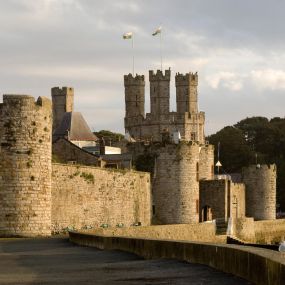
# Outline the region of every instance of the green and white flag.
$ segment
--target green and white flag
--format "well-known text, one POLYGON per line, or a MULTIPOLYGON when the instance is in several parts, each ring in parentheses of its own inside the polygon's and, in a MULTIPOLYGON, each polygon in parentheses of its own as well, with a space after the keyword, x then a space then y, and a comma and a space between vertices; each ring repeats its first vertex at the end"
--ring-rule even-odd
POLYGON ((152 36, 156 36, 156 35, 161 33, 162 29, 161 25, 160 27, 157 28, 154 32, 153 34, 152 32, 152 36))
POLYGON ((132 39, 133 33, 132 32, 128 32, 124 34, 123 35, 123 39, 132 39))

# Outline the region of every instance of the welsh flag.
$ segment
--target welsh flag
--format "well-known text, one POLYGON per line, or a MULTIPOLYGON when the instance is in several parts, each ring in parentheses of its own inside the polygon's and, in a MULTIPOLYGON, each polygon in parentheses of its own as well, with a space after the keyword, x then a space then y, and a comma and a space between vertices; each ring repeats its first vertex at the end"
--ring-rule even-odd
POLYGON ((157 28, 154 32, 153 34, 152 32, 152 36, 156 36, 157 34, 161 33, 162 29, 162 27, 161 26, 157 28))
POLYGON ((132 32, 128 32, 124 34, 123 35, 123 39, 131 39, 133 35, 133 33, 132 32))

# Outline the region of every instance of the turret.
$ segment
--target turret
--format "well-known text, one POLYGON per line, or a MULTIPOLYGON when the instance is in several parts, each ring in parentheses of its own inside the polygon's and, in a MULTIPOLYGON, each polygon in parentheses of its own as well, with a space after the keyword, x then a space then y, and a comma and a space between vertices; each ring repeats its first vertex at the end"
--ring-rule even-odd
POLYGON ((255 220, 272 220, 276 218, 276 177, 277 169, 275 164, 270 165, 252 165, 248 167, 243 168, 242 173, 242 179, 245 184, 246 188, 246 215, 249 217, 254 217, 255 220))
POLYGON ((73 111, 74 103, 74 89, 70 87, 65 87, 61 88, 57 87, 55 87, 51 89, 52 102, 53 106, 53 131, 58 127, 62 119, 64 114, 67 112, 71 112, 73 111))
POLYGON ((169 112, 170 88, 170 81, 171 73, 170 69, 166 70, 165 71, 165 75, 161 70, 157 70, 157 71, 156 75, 152 70, 149 71, 150 91, 150 96, 151 114, 154 116, 158 117, 161 115, 170 113, 169 112))
POLYGON ((184 75, 179 73, 177 73, 175 77, 176 91, 177 113, 184 114, 182 113, 188 112, 192 114, 194 114, 198 113, 198 103, 197 92, 198 80, 198 76, 197 71, 194 75, 194 73, 188 73, 184 75))
POLYGON ((134 78, 132 74, 129 74, 124 76, 125 96, 125 108, 126 112, 125 114, 125 118, 130 118, 139 116, 144 116, 145 110, 145 84, 144 75, 136 75, 134 78))

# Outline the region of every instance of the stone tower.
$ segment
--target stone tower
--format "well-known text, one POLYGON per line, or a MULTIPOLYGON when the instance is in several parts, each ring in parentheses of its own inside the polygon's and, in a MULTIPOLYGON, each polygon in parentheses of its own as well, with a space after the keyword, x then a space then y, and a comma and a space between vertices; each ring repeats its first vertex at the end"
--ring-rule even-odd
POLYGON ((155 171, 153 189, 154 187, 153 196, 157 218, 161 223, 166 224, 198 223, 199 219, 199 145, 195 144, 182 142, 178 145, 170 144, 163 147, 159 150, 159 155, 156 159, 155 171))
POLYGON ((74 89, 70 87, 65 87, 61 88, 57 87, 55 87, 51 89, 52 101, 53 107, 52 112, 53 110, 53 131, 57 128, 61 121, 65 112, 71 112, 73 111, 74 103, 74 89))
POLYGON ((246 188, 246 216, 250 217, 254 217, 255 220, 271 220, 276 219, 276 173, 277 169, 275 164, 271 165, 252 165, 243 169, 242 174, 242 179, 245 184, 246 188))
POLYGON ((24 95, 4 95, 3 102, 0 106, 0 142, 1 148, 0 153, 1 157, 0 162, 0 236, 47 236, 51 234, 51 145, 52 111, 51 102, 48 98, 41 97, 35 102, 33 97, 24 95))
POLYGON ((127 120, 132 119, 134 119, 134 117, 140 116, 144 117, 145 111, 145 84, 144 75, 136 75, 134 78, 132 74, 129 74, 124 76, 125 96, 125 102, 126 110, 125 117, 127 120))
POLYGON ((194 73, 188 73, 185 75, 178 73, 177 73, 175 77, 176 93, 177 113, 182 114, 186 113, 187 112, 191 114, 197 114, 198 112, 198 103, 197 92, 198 80, 198 76, 197 71, 194 75, 194 73))
POLYGON ((151 70, 149 71, 150 91, 150 97, 151 115, 154 117, 158 118, 162 115, 167 115, 169 114, 170 100, 170 81, 171 73, 170 68, 169 70, 165 70, 165 74, 164 75, 162 71, 158 70, 156 74, 151 70))

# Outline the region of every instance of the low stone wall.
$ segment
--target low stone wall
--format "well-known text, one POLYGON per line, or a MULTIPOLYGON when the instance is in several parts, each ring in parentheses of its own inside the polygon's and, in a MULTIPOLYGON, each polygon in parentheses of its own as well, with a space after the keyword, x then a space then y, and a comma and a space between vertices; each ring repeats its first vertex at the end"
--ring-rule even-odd
POLYGON ((75 165, 52 164, 52 230, 55 234, 66 228, 74 228, 78 229, 95 227, 99 227, 103 224, 107 224, 114 227, 118 224, 124 224, 125 227, 139 222, 143 225, 150 225, 151 215, 151 205, 150 174, 141 172, 106 169, 75 165))
POLYGON ((70 232, 70 241, 80 245, 95 247, 108 250, 121 250, 134 253, 147 259, 169 258, 207 265, 221 271, 233 274, 246 279, 256 284, 276 285, 280 285, 284 284, 285 276, 285 257, 280 253, 269 250, 235 245, 222 245, 206 243, 200 243, 181 241, 171 241, 148 239, 131 238, 123 237, 106 237, 74 232, 70 232))
POLYGON ((233 230, 232 234, 233 236, 238 238, 243 241, 250 243, 254 243, 256 242, 255 235, 254 224, 254 220, 253 218, 241 217, 243 218, 233 219, 232 217, 233 230))
POLYGON ((233 236, 237 237, 243 241, 250 243, 267 244, 272 244, 279 243, 285 240, 285 219, 273 220, 256 221, 252 218, 240 218, 233 221, 233 236))
POLYGON ((285 240, 285 219, 279 219, 277 220, 256 221, 254 223, 255 237, 257 243, 268 244, 278 243, 285 240))
POLYGON ((109 236, 133 237, 140 238, 150 238, 168 240, 183 240, 194 241, 213 242, 226 243, 226 236, 215 236, 215 223, 201 223, 199 224, 190 224, 168 225, 146 226, 122 228, 110 228, 104 229, 100 228, 90 231, 96 235, 109 236))

